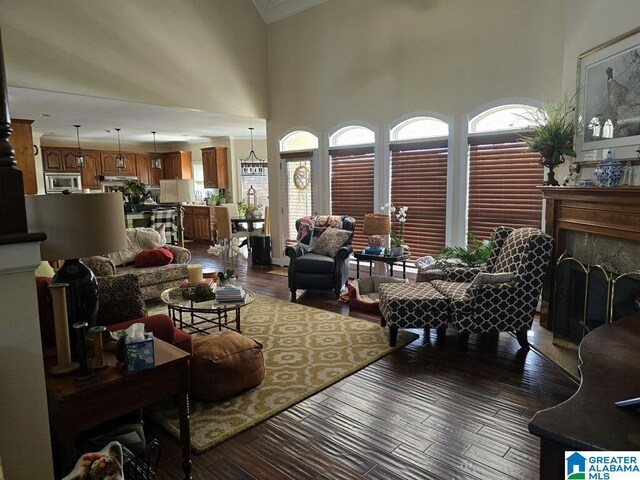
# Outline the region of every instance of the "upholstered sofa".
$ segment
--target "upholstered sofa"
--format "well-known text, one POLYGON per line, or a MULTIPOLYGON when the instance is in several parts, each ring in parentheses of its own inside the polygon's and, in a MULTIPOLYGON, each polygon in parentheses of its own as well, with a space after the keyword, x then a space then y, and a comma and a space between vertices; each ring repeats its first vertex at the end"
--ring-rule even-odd
POLYGON ((191 258, 191 254, 187 249, 165 243, 165 237, 152 228, 128 228, 127 233, 128 249, 106 255, 84 258, 83 261, 94 273, 98 277, 110 275, 132 274, 137 277, 144 301, 158 298, 165 289, 180 285, 184 280, 188 278, 187 265, 191 258), (142 252, 147 252, 160 248, 168 250, 174 258, 170 263, 164 265, 146 266, 136 266, 136 260, 142 252))

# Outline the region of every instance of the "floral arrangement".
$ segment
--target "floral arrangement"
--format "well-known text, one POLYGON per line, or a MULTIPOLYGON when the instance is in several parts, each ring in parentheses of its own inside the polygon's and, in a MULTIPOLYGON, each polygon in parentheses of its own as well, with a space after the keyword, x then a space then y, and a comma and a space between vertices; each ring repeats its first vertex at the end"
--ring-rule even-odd
POLYGON ((392 214, 392 222, 394 217, 398 227, 398 231, 393 230, 390 234, 390 239, 393 246, 404 246, 404 231, 407 215, 408 206, 404 206, 397 208, 392 205, 392 204, 388 203, 381 207, 381 211, 388 211, 391 216, 392 214))
POLYGON ((468 235, 467 246, 445 247, 436 257, 436 268, 461 267, 481 267, 485 265, 489 259, 492 249, 494 243, 490 240, 484 240, 480 241, 473 233, 469 232, 468 235))
POLYGON ((226 239, 209 247, 207 253, 218 257, 222 256, 223 264, 223 271, 218 272, 218 278, 221 284, 229 281, 229 279, 235 278, 235 271, 233 267, 233 258, 238 255, 240 248, 239 238, 235 237, 230 240, 226 240, 226 239), (229 260, 231 264, 227 264, 229 260))
POLYGON ((262 204, 257 204, 255 205, 251 204, 253 205, 248 205, 246 208, 245 218, 261 218, 262 214, 262 204))

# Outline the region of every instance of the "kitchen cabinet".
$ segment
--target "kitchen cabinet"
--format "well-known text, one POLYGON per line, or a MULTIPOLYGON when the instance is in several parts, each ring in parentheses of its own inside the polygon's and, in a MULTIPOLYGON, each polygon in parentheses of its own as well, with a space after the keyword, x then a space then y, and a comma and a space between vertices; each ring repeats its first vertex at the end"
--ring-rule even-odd
POLYGON ((136 174, 140 182, 148 186, 152 185, 151 172, 151 156, 148 154, 135 154, 136 174))
POLYGON ((82 153, 84 158, 84 165, 81 169, 81 179, 83 188, 97 189, 100 188, 99 176, 100 174, 100 152, 90 150, 84 151, 83 149, 82 153))
POLYGON ((202 149, 202 157, 204 180, 204 187, 209 188, 228 189, 228 174, 227 151, 227 147, 210 147, 202 149))
POLYGON ((184 234, 185 238, 196 240, 203 240, 211 242, 215 241, 217 226, 215 220, 214 208, 204 205, 184 206, 185 213, 183 219, 184 234))
POLYGON ((100 164, 101 174, 107 176, 136 176, 135 154, 127 152, 122 152, 124 159, 124 167, 118 167, 116 157, 118 152, 100 152, 100 164))
POLYGON ((45 172, 54 173, 81 173, 82 188, 87 188, 96 189, 100 187, 99 181, 100 169, 100 152, 92 150, 81 150, 84 157, 84 165, 82 168, 77 166, 76 162, 77 148, 45 147, 41 147, 41 151, 43 162, 43 168, 45 172))
POLYGON ((80 173, 80 167, 77 166, 75 156, 78 149, 50 147, 41 147, 43 162, 43 168, 45 172, 56 173, 80 173))
POLYGON ((12 132, 9 141, 15 152, 15 158, 17 163, 17 167, 22 171, 23 181, 24 193, 30 195, 37 193, 37 186, 35 166, 34 148, 31 125, 33 121, 27 120, 13 119, 11 123, 12 132))
POLYGON ((192 166, 191 151, 180 151, 178 152, 171 152, 163 153, 163 179, 173 179, 177 178, 182 179, 192 179, 192 166))

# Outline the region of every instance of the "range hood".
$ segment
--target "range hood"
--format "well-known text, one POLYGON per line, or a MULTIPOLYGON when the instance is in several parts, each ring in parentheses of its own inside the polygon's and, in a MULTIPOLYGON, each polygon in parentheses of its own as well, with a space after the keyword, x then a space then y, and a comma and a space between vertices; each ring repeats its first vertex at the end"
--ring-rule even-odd
POLYGON ((121 183, 131 181, 137 181, 140 179, 136 176, 108 176, 100 175, 99 180, 104 183, 105 182, 114 182, 121 183))

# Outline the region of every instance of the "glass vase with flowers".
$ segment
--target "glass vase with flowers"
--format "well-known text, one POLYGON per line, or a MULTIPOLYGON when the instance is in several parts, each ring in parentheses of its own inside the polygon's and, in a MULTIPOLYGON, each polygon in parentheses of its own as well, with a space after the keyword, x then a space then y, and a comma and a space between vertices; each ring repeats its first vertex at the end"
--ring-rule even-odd
POLYGON ((396 207, 389 203, 388 203, 381 207, 381 210, 387 212, 391 215, 392 225, 392 230, 390 234, 390 254, 393 256, 402 256, 406 247, 407 251, 409 248, 404 242, 405 228, 408 206, 396 207))

